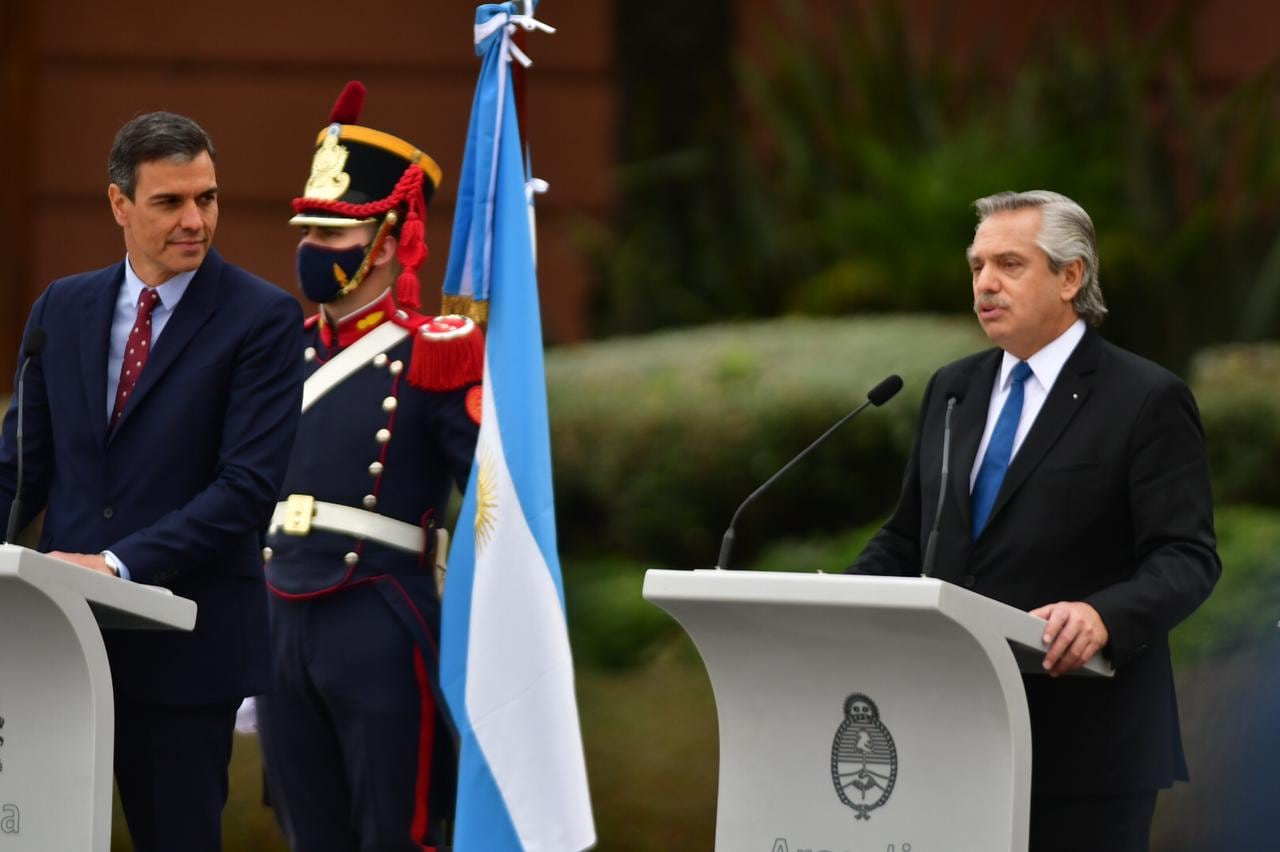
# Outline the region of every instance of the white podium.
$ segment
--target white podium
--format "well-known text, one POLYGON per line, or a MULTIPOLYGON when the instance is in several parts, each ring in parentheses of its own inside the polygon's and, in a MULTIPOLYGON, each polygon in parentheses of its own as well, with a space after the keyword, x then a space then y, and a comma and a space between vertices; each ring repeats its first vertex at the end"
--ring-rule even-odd
POLYGON ((111 827, 114 710, 110 669, 99 628, 192 630, 197 605, 164 589, 118 580, 12 545, 0 546, 0 852, 109 852, 111 827))
MULTIPOLYGON (((1020 670, 1041 673, 1043 620, 948 583, 932 579, 809 574, 649 570, 643 596, 673 614, 693 639, 709 672, 719 717, 720 758, 716 852, 1027 852, 1031 769, 1030 725, 1020 670)), ((1110 667, 1098 657, 1080 676, 1110 675, 1110 667)))

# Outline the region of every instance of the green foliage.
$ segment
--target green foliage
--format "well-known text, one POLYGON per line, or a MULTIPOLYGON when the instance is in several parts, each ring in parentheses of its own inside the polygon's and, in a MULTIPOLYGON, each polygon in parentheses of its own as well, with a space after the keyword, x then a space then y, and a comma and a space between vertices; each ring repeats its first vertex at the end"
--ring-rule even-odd
POLYGON ((751 566, 752 570, 762 571, 839 573, 854 562, 870 540, 882 525, 883 520, 878 520, 832 536, 804 538, 785 538, 771 544, 751 566))
POLYGON ((708 678, 689 638, 677 634, 647 664, 622 672, 578 667, 577 690, 596 827, 602 852, 669 852, 673 850, 711 850, 714 846, 718 767, 718 734, 715 702, 708 678))
POLYGON ((718 552, 720 538, 738 503, 782 465, 866 397, 864 393, 891 372, 901 373, 906 391, 881 409, 867 411, 745 512, 739 525, 737 553, 744 560, 782 529, 793 535, 861 523, 884 514, 894 503, 915 428, 916 410, 930 374, 942 364, 987 345, 975 321, 918 317, 881 317, 845 320, 795 319, 716 326, 561 348, 548 354, 547 366, 560 540, 564 552, 574 556, 617 553, 674 567, 711 566, 718 552))
POLYGON ((1219 504, 1250 503, 1280 506, 1280 395, 1280 346, 1236 344, 1209 349, 1197 354, 1192 363, 1191 384, 1200 408, 1205 430, 1215 497, 1219 504))
MULTIPOLYGON (((907 49, 907 27, 896 4, 843 2, 817 22, 808 6, 791 0, 759 35, 763 56, 740 59, 738 78, 745 130, 729 140, 714 138, 627 164, 622 208, 635 193, 658 192, 680 203, 653 217, 632 210, 615 238, 599 240, 603 331, 634 330, 735 317, 915 310, 963 312, 970 302, 963 251, 973 232, 972 200, 1003 189, 1054 188, 1076 199, 1093 215, 1098 231, 1104 291, 1113 310, 1106 329, 1115 341, 1177 368, 1204 343, 1280 334, 1280 233, 1277 85, 1270 72, 1210 98, 1196 88, 1193 59, 1194 11, 1184 7, 1154 31, 1138 36, 1118 3, 1098 37, 1086 38, 1059 24, 1026 50, 1029 60, 1011 73, 1002 67, 1003 49, 967 57, 965 64, 907 49), (1213 310, 1205 310, 1207 286, 1212 288, 1213 310)), ((945 41, 945 10, 940 7, 938 41, 945 41)))
POLYGON ((1215 521, 1223 573, 1209 600, 1170 635, 1175 662, 1182 667, 1259 647, 1274 636, 1280 612, 1280 513, 1270 509, 1243 506, 1219 509, 1215 521))
POLYGON ((564 583, 567 613, 575 660, 605 670, 621 670, 633 668, 650 659, 654 650, 678 631, 677 624, 663 611, 642 598, 643 576, 648 567, 620 559, 605 559, 583 562, 565 562, 564 567, 564 583))

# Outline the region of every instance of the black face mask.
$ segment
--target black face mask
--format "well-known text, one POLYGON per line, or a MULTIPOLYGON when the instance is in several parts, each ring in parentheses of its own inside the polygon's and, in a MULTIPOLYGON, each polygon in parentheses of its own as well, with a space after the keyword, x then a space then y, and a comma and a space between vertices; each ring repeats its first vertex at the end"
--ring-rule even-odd
POLYGON ((311 301, 323 304, 337 299, 352 283, 370 247, 366 245, 340 249, 334 249, 302 242, 298 248, 296 258, 297 275, 303 293, 311 301))

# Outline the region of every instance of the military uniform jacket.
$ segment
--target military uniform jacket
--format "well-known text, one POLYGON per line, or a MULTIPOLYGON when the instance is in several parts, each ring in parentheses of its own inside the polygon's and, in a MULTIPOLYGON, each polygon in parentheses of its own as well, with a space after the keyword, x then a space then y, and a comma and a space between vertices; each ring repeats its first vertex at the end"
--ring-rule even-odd
MULTIPOLYGON (((308 495, 319 501, 373 513, 426 531, 441 523, 453 482, 464 488, 471 469, 479 423, 480 371, 475 360, 457 358, 459 346, 482 355, 481 332, 472 324, 438 333, 432 319, 396 308, 389 295, 341 321, 336 330, 314 317, 307 322, 304 358, 307 382, 345 349, 382 326, 392 322, 409 332, 391 346, 376 353, 304 411, 284 483, 282 500, 289 495, 308 495)), ((414 552, 379 541, 376 535, 363 536, 312 527, 305 535, 291 535, 278 525, 279 512, 268 534, 267 583, 274 595, 287 599, 334 593, 347 585, 383 575, 409 578, 432 574, 426 548, 414 552)))

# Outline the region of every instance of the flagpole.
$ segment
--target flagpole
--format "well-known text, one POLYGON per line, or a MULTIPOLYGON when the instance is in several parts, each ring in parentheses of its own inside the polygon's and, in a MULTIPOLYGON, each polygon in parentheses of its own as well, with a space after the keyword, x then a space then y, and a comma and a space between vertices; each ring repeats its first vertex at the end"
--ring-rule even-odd
MULTIPOLYGON (((525 170, 527 175, 529 164, 527 105, 527 70, 523 64, 516 62, 511 64, 512 80, 512 88, 515 102, 517 121, 520 137, 520 146, 525 163, 525 170)), ((528 32, 522 27, 516 27, 512 38, 516 47, 526 53, 528 32)), ((532 0, 516 0, 521 15, 534 16, 534 10, 532 0)))

